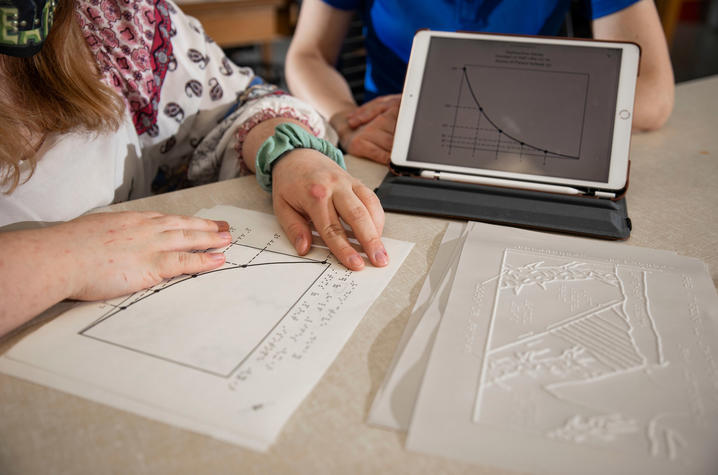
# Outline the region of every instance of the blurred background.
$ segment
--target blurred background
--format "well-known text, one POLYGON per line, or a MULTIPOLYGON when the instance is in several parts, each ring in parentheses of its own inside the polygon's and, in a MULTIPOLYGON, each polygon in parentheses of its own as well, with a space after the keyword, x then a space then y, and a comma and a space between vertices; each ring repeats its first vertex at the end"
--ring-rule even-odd
MULTIPOLYGON (((257 73, 268 81, 286 88, 283 71, 286 52, 297 18, 300 1, 296 0, 175 0, 187 14, 197 18, 202 22, 207 33, 222 47, 236 64, 253 67, 257 73)), ((681 82, 711 75, 718 74, 718 0, 655 0, 670 49, 676 82, 681 82)), ((362 27, 361 20, 357 17, 343 46, 338 66, 340 70, 348 80, 358 102, 362 102, 364 69, 362 27)), ((572 0, 572 7, 564 26, 564 32, 567 36, 590 37, 590 26, 582 10, 581 0, 572 0)))

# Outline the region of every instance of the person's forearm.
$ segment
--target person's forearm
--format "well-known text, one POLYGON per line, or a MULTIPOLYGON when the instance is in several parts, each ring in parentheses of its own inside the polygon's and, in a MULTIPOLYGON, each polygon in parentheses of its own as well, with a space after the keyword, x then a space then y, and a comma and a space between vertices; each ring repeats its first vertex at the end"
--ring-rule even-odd
POLYGON ((618 12, 593 21, 594 36, 598 39, 635 42, 641 46, 641 56, 637 83, 633 121, 633 130, 653 130, 662 126, 668 118, 672 110, 674 101, 674 78, 666 41, 653 0, 642 0, 618 12))
POLYGON ((56 303, 61 301, 71 295, 74 283, 72 274, 70 273, 72 256, 63 248, 53 248, 51 234, 46 229, 37 230, 0 233, 0 336, 24 323, 56 303))
POLYGON ((297 97, 308 102, 316 108, 325 118, 330 119, 339 112, 350 110, 356 107, 351 91, 344 77, 333 67, 324 60, 319 53, 304 53, 290 50, 286 64, 286 73, 287 81, 291 93, 297 97))
POLYGON ((156 285, 165 279, 182 274, 194 274, 215 269, 224 264, 225 258, 221 252, 194 252, 202 250, 223 248, 231 241, 228 223, 194 217, 169 215, 153 212, 117 212, 113 213, 91 213, 68 222, 37 230, 0 233, 0 335, 20 325, 56 303, 68 298, 87 301, 103 300, 129 294, 156 285))
POLYGON ((647 71, 638 76, 634 109, 633 128, 639 131, 646 131, 658 129, 667 121, 673 109, 675 88, 672 74, 663 76, 653 72, 647 71))

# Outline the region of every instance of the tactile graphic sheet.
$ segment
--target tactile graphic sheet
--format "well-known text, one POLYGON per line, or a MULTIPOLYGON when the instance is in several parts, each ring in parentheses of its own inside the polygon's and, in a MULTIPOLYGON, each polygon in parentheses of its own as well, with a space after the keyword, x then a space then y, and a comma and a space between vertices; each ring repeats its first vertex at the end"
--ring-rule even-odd
POLYGON ((373 405, 370 422, 395 427, 409 427, 408 448, 530 473, 718 473, 718 298, 704 263, 672 253, 615 243, 569 237, 471 222, 459 245, 460 259, 443 261, 456 272, 445 271, 442 282, 425 282, 442 294, 424 300, 425 317, 411 328, 373 405), (414 406, 413 413, 405 415, 397 408, 414 406), (422 380, 415 377, 425 369, 422 380))
POLYGON ((668 299, 682 298, 686 309, 690 308, 690 282, 687 276, 668 276, 638 267, 554 258, 507 249, 501 271, 495 309, 492 316, 474 417, 477 422, 489 424, 506 424, 553 439, 598 446, 611 445, 619 440, 624 449, 641 450, 647 443, 650 453, 674 460, 687 451, 685 433, 691 432, 690 410, 682 407, 696 381, 674 388, 674 382, 683 379, 682 360, 688 356, 683 349, 670 347, 666 356, 652 305, 661 316, 660 289, 677 283, 668 299), (677 277, 683 281, 672 282, 677 277))

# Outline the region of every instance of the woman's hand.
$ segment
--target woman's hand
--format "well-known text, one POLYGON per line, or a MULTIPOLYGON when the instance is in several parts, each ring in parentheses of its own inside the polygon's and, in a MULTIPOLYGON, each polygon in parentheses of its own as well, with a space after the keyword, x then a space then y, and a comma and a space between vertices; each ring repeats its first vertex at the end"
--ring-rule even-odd
POLYGON ((198 253, 193 251, 224 247, 231 242, 228 223, 193 217, 170 216, 152 212, 120 212, 88 215, 58 226, 54 231, 53 241, 57 250, 73 257, 75 277, 70 298, 81 300, 100 300, 127 294, 155 285, 168 278, 183 274, 192 274, 216 269, 225 263, 224 253, 198 253))
POLYGON ((35 230, 0 233, 0 335, 28 320, 52 305, 66 298, 85 300, 101 300, 127 294, 157 284, 167 278, 206 271, 220 267, 225 261, 223 253, 195 253, 191 251, 223 247, 229 244, 231 239, 227 222, 190 217, 170 216, 152 212, 124 212, 86 215, 66 223, 35 230))
POLYGON ((337 131, 340 137, 340 142, 342 146, 349 154, 369 159, 380 163, 389 164, 400 103, 400 96, 384 96, 367 103, 356 109, 342 112, 334 115, 331 120, 331 124, 337 131))
POLYGON ((355 128, 367 123, 383 113, 391 109, 395 109, 398 111, 401 99, 401 94, 392 94, 383 96, 377 97, 363 104, 352 111, 347 117, 347 122, 350 127, 355 128))
POLYGON ((304 256, 311 248, 311 236, 310 221, 328 247, 344 266, 352 270, 361 270, 364 266, 364 260, 349 242, 341 220, 348 224, 373 265, 381 267, 388 264, 388 256, 380 238, 384 223, 384 212, 377 197, 373 192, 327 157, 314 149, 295 149, 282 158, 273 168, 272 174, 274 211, 280 223, 299 253, 304 256))

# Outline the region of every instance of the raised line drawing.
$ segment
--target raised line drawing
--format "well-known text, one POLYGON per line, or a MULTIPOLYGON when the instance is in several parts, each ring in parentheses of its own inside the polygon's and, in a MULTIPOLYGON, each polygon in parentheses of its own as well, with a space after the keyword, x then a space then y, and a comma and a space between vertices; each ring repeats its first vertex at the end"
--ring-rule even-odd
POLYGON ((649 385, 656 372, 671 365, 665 357, 660 329, 651 306, 651 270, 632 265, 618 265, 606 262, 551 257, 526 251, 506 249, 501 265, 474 410, 474 422, 484 424, 505 425, 507 421, 533 421, 517 429, 563 443, 609 446, 616 443, 623 451, 629 446, 650 456, 679 461, 688 444, 682 432, 686 427, 681 415, 652 412, 652 405, 632 402, 621 391, 649 385), (530 412, 520 417, 512 413, 516 406, 530 412), (513 402, 522 401, 512 409, 506 404, 509 393, 513 402), (512 317, 518 308, 522 308, 521 318, 512 317))

